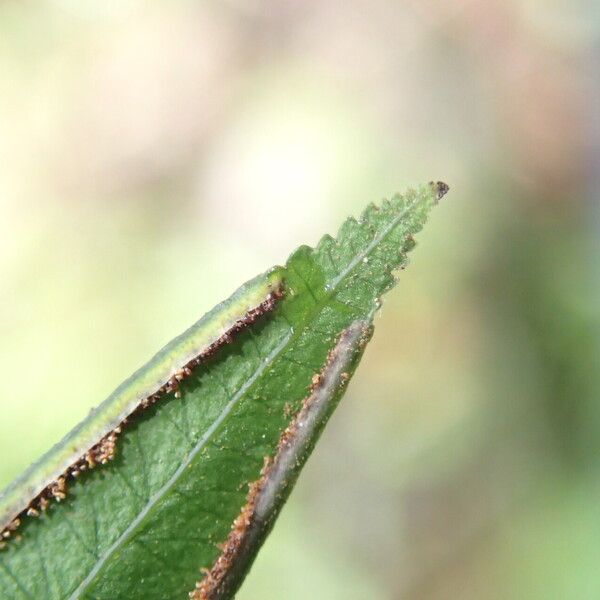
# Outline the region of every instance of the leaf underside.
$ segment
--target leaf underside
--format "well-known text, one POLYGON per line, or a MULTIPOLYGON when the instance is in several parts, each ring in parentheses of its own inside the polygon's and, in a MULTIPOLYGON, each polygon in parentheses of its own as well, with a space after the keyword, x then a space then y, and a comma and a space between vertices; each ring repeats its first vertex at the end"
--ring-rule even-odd
MULTIPOLYGON (((422 228, 428 212, 447 188, 431 184, 366 209, 360 220, 348 219, 335 239, 325 235, 316 248, 300 247, 289 259, 285 267, 285 295, 273 311, 239 335, 181 383, 182 398, 170 396, 138 415, 119 438, 116 460, 71 482, 66 500, 51 507, 37 519, 26 519, 18 531, 20 539, 12 539, 0 554, 0 598, 9 600, 86 598, 92 600, 137 599, 154 600, 185 599, 202 577, 201 568, 211 569, 247 499, 249 484, 258 480, 266 457, 275 457, 281 436, 310 394, 315 375, 320 373, 342 333, 358 321, 370 321, 383 293, 395 285, 393 271, 405 265, 406 253, 415 245, 412 236, 422 228)), ((355 360, 344 375, 350 377, 356 365, 355 360)), ((236 586, 243 578, 245 571, 238 575, 236 586)))

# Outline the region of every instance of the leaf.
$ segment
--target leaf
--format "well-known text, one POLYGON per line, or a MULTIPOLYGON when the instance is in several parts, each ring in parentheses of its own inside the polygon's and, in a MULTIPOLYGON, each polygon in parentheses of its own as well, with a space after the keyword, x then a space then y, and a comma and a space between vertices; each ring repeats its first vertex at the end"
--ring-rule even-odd
POLYGON ((444 184, 431 184, 366 209, 360 220, 348 219, 335 240, 326 235, 315 249, 300 246, 285 265, 253 280, 170 344, 115 392, 103 405, 0 495, 0 525, 8 542, 0 553, 0 597, 10 599, 129 599, 212 598, 232 598, 291 489, 300 470, 353 373, 371 333, 371 321, 382 294, 394 285, 393 271, 406 265, 406 253, 414 247, 413 235, 422 228, 429 210, 448 189, 444 184), (50 503, 37 519, 24 513, 33 499, 34 513, 50 503), (107 463, 94 469, 81 470, 103 460, 107 463))

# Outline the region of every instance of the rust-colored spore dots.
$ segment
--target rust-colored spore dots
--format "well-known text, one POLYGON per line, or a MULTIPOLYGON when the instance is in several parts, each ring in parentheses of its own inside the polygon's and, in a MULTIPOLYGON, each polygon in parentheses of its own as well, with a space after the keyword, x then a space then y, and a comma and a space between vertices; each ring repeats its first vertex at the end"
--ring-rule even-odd
POLYGON ((39 517, 50 505, 52 501, 60 502, 66 499, 68 491, 68 481, 78 478, 81 474, 98 466, 106 465, 115 458, 117 451, 117 441, 124 428, 133 421, 134 417, 152 406, 169 394, 173 394, 175 398, 182 398, 180 383, 192 375, 195 369, 216 353, 219 349, 233 341, 233 336, 253 324, 263 315, 273 310, 276 304, 284 295, 283 287, 271 292, 261 304, 250 310, 219 338, 193 359, 176 372, 168 381, 155 392, 140 402, 131 414, 80 457, 61 475, 42 490, 37 496, 33 498, 22 512, 0 532, 0 551, 6 546, 6 541, 13 536, 25 517, 39 517))
POLYGON ((237 321, 218 339, 210 345, 201 353, 172 375, 169 381, 154 393, 144 400, 141 403, 134 413, 144 410, 156 403, 165 395, 173 393, 176 398, 181 398, 180 383, 192 375, 195 369, 211 357, 220 349, 233 341, 235 335, 252 325, 263 315, 273 310, 276 303, 285 295, 281 288, 271 292, 261 304, 247 312, 245 316, 237 321))
POLYGON ((0 549, 4 548, 6 544, 6 540, 7 540, 11 537, 21 524, 21 518, 16 518, 5 528, 0 536, 0 549))
POLYGON ((197 583, 194 590, 189 593, 190 600, 211 600, 225 578, 240 548, 254 517, 256 502, 263 489, 274 460, 266 456, 259 479, 250 484, 246 502, 237 518, 235 519, 228 537, 225 543, 219 545, 221 553, 211 569, 204 568, 200 570, 205 577, 197 583))
POLYGON ((60 476, 43 489, 28 505, 17 518, 12 521, 0 534, 0 538, 9 539, 20 525, 24 517, 38 517, 47 510, 52 501, 60 502, 66 499, 68 491, 68 481, 79 477, 81 473, 97 466, 106 464, 115 457, 117 438, 122 429, 120 425, 103 438, 76 461, 60 476))

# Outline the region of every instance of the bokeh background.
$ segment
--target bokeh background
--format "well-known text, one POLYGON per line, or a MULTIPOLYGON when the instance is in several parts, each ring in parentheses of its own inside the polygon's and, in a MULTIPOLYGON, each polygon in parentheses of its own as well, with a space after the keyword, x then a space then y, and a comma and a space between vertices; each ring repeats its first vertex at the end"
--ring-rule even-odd
POLYGON ((600 597, 600 76, 600 4, 574 0, 354 0, 261 2, 248 0, 146 2, 139 0, 6 0, 0 4, 0 381, 0 488, 66 432, 156 350, 248 278, 285 258, 300 242, 313 244, 368 202, 431 179, 447 180, 452 190, 433 214, 396 289, 387 296, 364 362, 238 598, 242 599, 596 599, 600 597))

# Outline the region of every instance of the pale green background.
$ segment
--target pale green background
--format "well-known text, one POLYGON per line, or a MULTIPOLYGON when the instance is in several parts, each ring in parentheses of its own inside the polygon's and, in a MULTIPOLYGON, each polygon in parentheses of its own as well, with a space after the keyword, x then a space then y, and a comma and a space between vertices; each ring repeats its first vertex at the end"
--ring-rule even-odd
POLYGON ((584 599, 600 598, 600 440, 598 180, 599 148, 600 15, 596 3, 537 0, 388 0, 175 2, 42 0, 33 3, 6 1, 0 5, 0 318, 0 488, 59 438, 148 357, 246 279, 284 259, 300 242, 313 244, 370 201, 430 179, 445 179, 453 189, 433 216, 397 289, 387 297, 364 362, 249 578, 239 599, 584 599))

